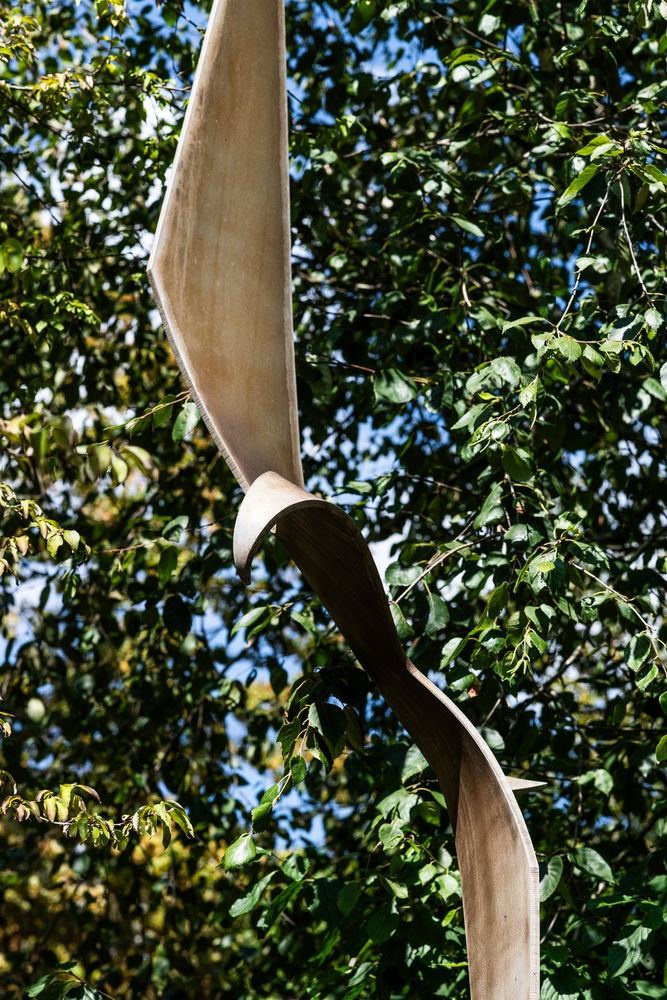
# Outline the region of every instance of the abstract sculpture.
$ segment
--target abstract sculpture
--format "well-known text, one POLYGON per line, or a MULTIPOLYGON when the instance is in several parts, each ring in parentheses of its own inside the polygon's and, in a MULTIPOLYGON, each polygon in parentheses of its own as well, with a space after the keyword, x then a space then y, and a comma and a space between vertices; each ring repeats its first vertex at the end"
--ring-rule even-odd
POLYGON ((303 490, 293 349, 288 172, 286 75, 283 0, 215 0, 150 260, 149 275, 169 339, 188 386, 215 441, 246 494, 234 530, 234 558, 241 579, 248 584, 252 561, 264 537, 272 528, 322 602, 359 661, 432 766, 446 800, 456 837, 473 1000, 537 1000, 539 993, 539 927, 538 868, 530 839, 512 790, 534 784, 506 777, 481 736, 456 706, 411 664, 400 644, 379 575, 363 536, 342 509, 303 490))

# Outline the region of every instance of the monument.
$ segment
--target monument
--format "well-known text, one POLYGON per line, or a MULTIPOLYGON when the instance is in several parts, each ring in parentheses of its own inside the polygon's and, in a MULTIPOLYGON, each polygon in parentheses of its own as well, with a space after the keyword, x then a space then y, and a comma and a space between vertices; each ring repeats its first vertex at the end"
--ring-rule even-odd
POLYGON ((149 263, 149 275, 166 330, 184 378, 219 449, 245 493, 234 532, 234 558, 242 582, 249 583, 252 561, 265 535, 273 529, 365 669, 435 771, 454 827, 461 882, 472 1000, 539 1000, 539 924, 538 865, 514 791, 534 784, 506 777, 479 733, 459 709, 410 662, 398 639, 380 577, 363 536, 344 511, 304 490, 300 451, 292 324, 285 36, 283 0, 215 0, 149 263))

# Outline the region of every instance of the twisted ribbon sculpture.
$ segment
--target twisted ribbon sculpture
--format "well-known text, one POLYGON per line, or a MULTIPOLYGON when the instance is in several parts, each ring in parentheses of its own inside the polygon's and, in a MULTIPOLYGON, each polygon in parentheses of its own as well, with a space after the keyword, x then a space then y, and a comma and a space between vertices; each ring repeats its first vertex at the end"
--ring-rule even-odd
POLYGON ((234 558, 242 582, 249 583, 252 560, 268 531, 273 529, 365 669, 435 771, 454 828, 461 879, 472 1000, 536 1000, 539 996, 539 926, 538 869, 532 845, 512 790, 536 784, 506 777, 481 736, 459 709, 410 662, 400 644, 378 572, 364 538, 342 509, 303 490, 293 345, 287 132, 286 65, 283 0, 215 0, 149 263, 149 275, 169 339, 185 380, 215 441, 246 494, 234 530, 234 558))

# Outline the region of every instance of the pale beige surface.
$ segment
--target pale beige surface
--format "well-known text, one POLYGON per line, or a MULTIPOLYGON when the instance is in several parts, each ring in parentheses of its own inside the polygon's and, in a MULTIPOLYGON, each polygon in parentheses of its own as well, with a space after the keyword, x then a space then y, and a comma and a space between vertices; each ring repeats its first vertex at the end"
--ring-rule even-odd
POLYGON ((166 329, 180 366, 215 440, 244 489, 269 468, 297 483, 302 483, 294 366, 291 293, 284 8, 281 0, 215 0, 182 133, 149 264, 149 274, 166 329))
POLYGON ((247 494, 238 516, 234 541, 235 560, 242 579, 248 583, 252 559, 266 532, 273 527, 358 658, 433 767, 444 794, 455 831, 461 880, 473 1000, 537 1000, 539 993, 539 913, 536 860, 525 825, 512 791, 533 783, 506 778, 482 738, 454 704, 413 667, 402 650, 376 568, 362 535, 342 510, 302 490, 292 335, 284 32, 282 0, 215 0, 184 126, 149 265, 150 278, 178 363, 218 446, 247 494))
MULTIPOLYGON (((342 510, 269 472, 257 480, 247 493, 239 512, 234 533, 234 557, 241 580, 249 581, 251 561, 268 529, 276 525, 276 534, 326 608, 360 662, 433 767, 445 797, 455 833, 462 888, 472 1000, 536 1000, 539 996, 539 922, 538 867, 526 825, 509 783, 483 739, 459 709, 411 664, 401 647, 375 564, 357 526, 342 510)), ((513 779, 519 786, 533 783, 513 779)))

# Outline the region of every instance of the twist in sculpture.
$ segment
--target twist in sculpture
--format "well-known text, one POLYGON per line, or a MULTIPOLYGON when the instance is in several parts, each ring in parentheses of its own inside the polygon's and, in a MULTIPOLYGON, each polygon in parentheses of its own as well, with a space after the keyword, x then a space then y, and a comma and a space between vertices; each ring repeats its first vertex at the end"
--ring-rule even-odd
POLYGON ((234 530, 234 558, 242 582, 249 583, 252 560, 267 532, 272 528, 330 614, 355 655, 436 772, 454 828, 461 879, 472 1000, 537 1000, 539 993, 539 929, 538 868, 526 825, 511 789, 532 784, 506 777, 478 732, 456 706, 411 664, 400 644, 374 560, 356 525, 340 508, 303 490, 293 349, 287 136, 286 68, 283 0, 215 0, 149 264, 149 277, 178 363, 212 436, 246 494, 234 530))

